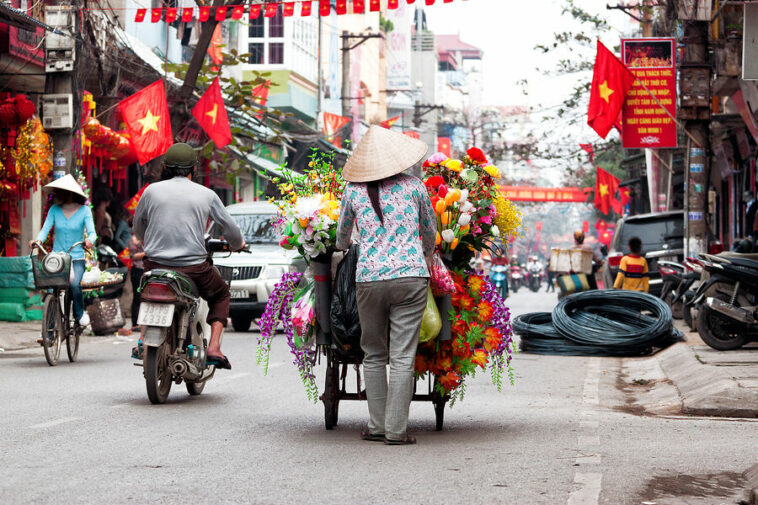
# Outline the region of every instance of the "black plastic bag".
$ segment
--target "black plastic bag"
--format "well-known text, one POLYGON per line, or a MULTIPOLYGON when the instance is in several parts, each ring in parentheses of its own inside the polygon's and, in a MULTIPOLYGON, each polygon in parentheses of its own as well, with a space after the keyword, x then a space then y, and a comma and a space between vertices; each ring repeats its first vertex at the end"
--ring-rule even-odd
POLYGON ((353 244, 347 254, 339 264, 336 272, 330 313, 331 317, 331 329, 333 342, 344 359, 353 360, 360 360, 364 357, 360 346, 361 330, 356 297, 356 274, 359 250, 358 245, 353 244))

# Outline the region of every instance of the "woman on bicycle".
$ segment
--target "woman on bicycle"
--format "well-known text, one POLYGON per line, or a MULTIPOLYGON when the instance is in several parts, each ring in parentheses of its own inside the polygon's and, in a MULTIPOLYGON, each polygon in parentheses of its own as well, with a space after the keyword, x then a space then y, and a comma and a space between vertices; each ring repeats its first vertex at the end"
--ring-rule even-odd
MULTIPOLYGON (((85 204, 86 196, 72 175, 68 174, 46 185, 43 189, 53 192, 56 203, 50 208, 42 228, 36 239, 28 243, 31 249, 36 242, 42 243, 46 240, 51 229, 54 228, 54 239, 52 251, 65 252, 75 243, 84 241, 84 246, 89 249, 96 239, 94 223, 90 208, 85 204), (85 230, 87 235, 85 240, 84 235, 85 230)), ((84 309, 84 305, 81 282, 85 269, 85 252, 80 244, 70 252, 72 263, 73 278, 70 285, 73 301, 74 316, 81 326, 87 326, 90 322, 87 314, 84 309)))

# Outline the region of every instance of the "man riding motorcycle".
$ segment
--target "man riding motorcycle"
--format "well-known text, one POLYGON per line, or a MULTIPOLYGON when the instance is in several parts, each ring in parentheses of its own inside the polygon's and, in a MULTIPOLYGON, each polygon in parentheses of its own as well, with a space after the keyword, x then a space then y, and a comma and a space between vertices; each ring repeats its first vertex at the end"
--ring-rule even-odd
POLYGON ((184 143, 176 143, 167 150, 163 161, 164 169, 171 178, 148 186, 140 199, 133 221, 133 232, 144 244, 144 270, 165 269, 181 272, 192 279, 197 286, 200 296, 208 302, 209 310, 207 321, 211 328, 211 338, 207 350, 207 361, 213 363, 217 368, 232 369, 229 360, 220 350, 221 335, 229 317, 230 294, 228 286, 208 258, 205 243, 205 231, 210 218, 219 225, 232 250, 242 250, 246 245, 238 226, 226 210, 218 196, 210 189, 191 181, 197 161, 197 154, 192 147, 184 143))

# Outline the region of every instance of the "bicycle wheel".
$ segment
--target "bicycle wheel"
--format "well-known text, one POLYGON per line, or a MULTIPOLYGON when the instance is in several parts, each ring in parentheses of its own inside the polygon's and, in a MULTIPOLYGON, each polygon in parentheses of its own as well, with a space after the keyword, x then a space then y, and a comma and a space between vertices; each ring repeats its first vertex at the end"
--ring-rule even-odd
POLYGON ((46 297, 43 307, 42 332, 42 342, 45 356, 47 363, 51 366, 57 366, 60 354, 61 334, 62 330, 61 325, 61 319, 58 307, 58 298, 55 293, 46 297))
POLYGON ((67 299, 67 309, 65 313, 67 322, 66 327, 66 345, 68 358, 70 362, 76 362, 78 355, 80 335, 81 335, 83 328, 74 320, 73 309, 73 301, 69 293, 66 297, 67 299))

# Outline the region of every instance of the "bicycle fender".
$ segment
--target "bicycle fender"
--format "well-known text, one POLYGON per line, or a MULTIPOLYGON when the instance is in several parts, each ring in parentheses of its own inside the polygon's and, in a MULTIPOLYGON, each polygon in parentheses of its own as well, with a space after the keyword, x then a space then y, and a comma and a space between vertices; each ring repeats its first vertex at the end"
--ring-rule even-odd
POLYGON ((166 339, 167 335, 167 327, 146 326, 143 337, 143 346, 158 347, 164 343, 166 339))

